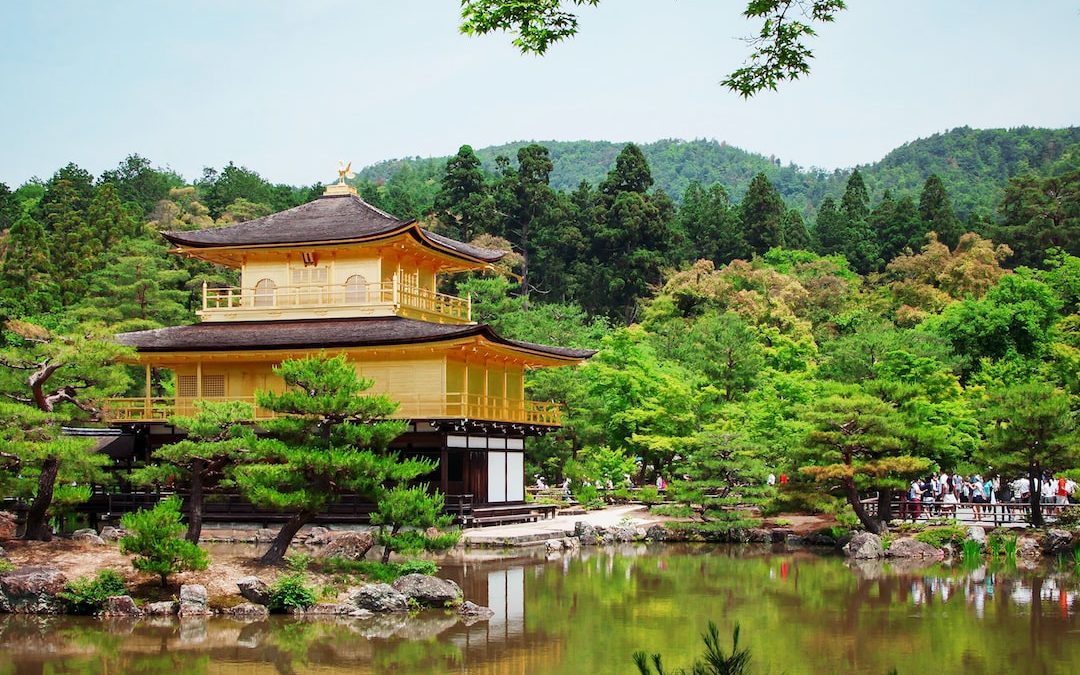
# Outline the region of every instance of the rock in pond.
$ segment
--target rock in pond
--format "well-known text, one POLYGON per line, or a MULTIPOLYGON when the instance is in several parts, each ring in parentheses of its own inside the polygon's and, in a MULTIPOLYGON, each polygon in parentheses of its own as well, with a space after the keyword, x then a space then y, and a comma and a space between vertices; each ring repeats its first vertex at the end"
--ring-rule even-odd
POLYGON ((463 616, 468 617, 487 619, 493 616, 494 612, 490 608, 478 605, 470 601, 464 601, 458 609, 458 613, 463 616))
POLYGON ((574 527, 574 536, 578 538, 582 546, 593 546, 600 543, 600 538, 595 527, 582 521, 577 521, 574 527))
POLYGON ((978 542, 981 546, 985 547, 987 543, 987 538, 985 529, 980 526, 970 526, 967 531, 966 540, 978 542))
POLYGON ((645 537, 647 541, 662 542, 667 540, 669 530, 663 525, 658 524, 650 526, 647 530, 645 537))
POLYGON ((205 586, 194 584, 183 584, 180 589, 180 605, 178 613, 179 617, 204 616, 212 614, 212 610, 208 607, 208 595, 205 586))
POLYGON ((220 610, 220 614, 230 617, 243 619, 260 620, 267 618, 269 614, 268 608, 261 604, 250 603, 242 603, 231 607, 227 607, 220 610))
POLYGON ((66 576, 58 570, 45 567, 30 566, 21 568, 0 575, 0 611, 18 614, 53 614, 62 612, 62 604, 55 594, 63 590, 67 582, 66 576))
POLYGON ((143 611, 138 607, 130 596, 126 595, 108 597, 100 615, 104 617, 138 617, 143 615, 143 611))
POLYGON ((384 583, 366 585, 353 592, 349 597, 349 603, 359 608, 378 613, 395 612, 404 612, 408 610, 408 605, 406 596, 389 585, 384 583))
POLYGON ((323 558, 342 558, 350 560, 362 560, 368 552, 374 545, 374 536, 368 532, 344 532, 337 535, 319 552, 318 557, 323 558))
POLYGON ((462 593, 460 588, 455 582, 431 576, 420 574, 408 574, 394 581, 392 587, 410 599, 423 606, 432 607, 446 607, 455 605, 461 601, 462 593))
POLYGON ((843 547, 843 551, 846 557, 861 560, 882 558, 885 554, 880 537, 875 534, 867 532, 860 532, 855 534, 847 544, 843 547))
POLYGON ((247 576, 238 580, 237 584, 240 594, 246 599, 253 603, 261 605, 268 605, 270 598, 269 586, 256 576, 247 576))
POLYGON ((1039 559, 1042 555, 1042 548, 1040 543, 1036 538, 1029 536, 1020 536, 1017 541, 1017 556, 1021 558, 1032 559, 1039 559))

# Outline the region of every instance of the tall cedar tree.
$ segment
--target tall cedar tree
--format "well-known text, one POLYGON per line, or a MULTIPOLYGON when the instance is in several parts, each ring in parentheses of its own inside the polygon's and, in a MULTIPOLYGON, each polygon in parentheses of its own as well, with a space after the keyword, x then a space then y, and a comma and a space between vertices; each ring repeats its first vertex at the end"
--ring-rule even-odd
POLYGON ((12 317, 22 317, 45 313, 57 307, 57 286, 54 280, 47 238, 43 227, 28 214, 23 214, 8 231, 3 259, 2 272, 4 284, 2 294, 3 312, 12 317))
POLYGON ((751 181, 747 192, 740 205, 740 212, 744 235, 751 252, 759 255, 763 254, 771 248, 784 246, 783 233, 787 210, 779 193, 763 172, 759 173, 751 181))
POLYGON ((129 223, 130 219, 121 202, 116 186, 110 183, 104 183, 98 187, 88 207, 86 217, 87 223, 90 230, 100 243, 102 250, 107 251, 124 235, 133 230, 129 223))
POLYGON ((250 404, 233 401, 222 402, 196 401, 196 415, 192 417, 174 416, 169 423, 187 433, 184 440, 163 446, 153 453, 154 462, 131 473, 132 482, 146 485, 166 483, 188 488, 189 492, 187 515, 188 519, 186 540, 198 544, 201 535, 205 490, 219 485, 226 477, 228 473, 253 445, 253 438, 243 423, 251 420, 253 411, 250 404))
POLYGON ((920 195, 919 210, 923 230, 927 232, 932 231, 937 233, 940 240, 951 248, 956 246, 962 233, 962 225, 955 213, 942 181, 936 174, 932 174, 926 181, 920 195))
POLYGON ((840 204, 839 217, 843 224, 843 239, 837 252, 842 253, 854 269, 864 275, 881 267, 876 239, 868 221, 870 215, 868 191, 860 172, 856 169, 852 173, 847 182, 846 189, 840 204))
POLYGON ((812 241, 809 232, 806 227, 804 219, 798 210, 794 209, 788 209, 785 215, 783 225, 783 239, 785 248, 796 250, 810 250, 812 241))
POLYGON ((748 257, 749 251, 742 229, 737 208, 733 205, 726 190, 718 183, 706 188, 694 181, 684 192, 682 205, 678 212, 678 222, 686 237, 688 249, 682 257, 686 259, 709 259, 719 266, 736 259, 748 257))
POLYGON ((1080 254, 1080 171, 1074 171, 1063 175, 1043 178, 1029 176, 1010 179, 1000 209, 1002 220, 998 234, 1016 253, 1016 264, 1036 266, 1041 265, 1048 249, 1056 246, 1071 255, 1080 254))
POLYGON ((433 462, 401 458, 386 450, 390 442, 405 430, 405 422, 387 420, 398 405, 385 395, 364 394, 373 381, 360 378, 354 366, 342 354, 335 358, 315 357, 285 361, 273 368, 287 386, 283 393, 257 391, 256 404, 280 416, 262 423, 267 436, 256 441, 251 460, 236 470, 236 481, 241 490, 257 506, 293 512, 262 559, 266 563, 280 563, 296 533, 342 495, 350 492, 375 499, 385 484, 403 484, 433 470, 433 462))
POLYGON ((890 191, 886 190, 882 200, 875 208, 869 218, 870 228, 876 235, 881 258, 886 264, 906 251, 918 251, 926 241, 926 233, 916 205, 910 195, 905 195, 898 200, 894 199, 890 191))
POLYGON ((1004 475, 1023 474, 1027 476, 1030 490, 1031 525, 1042 528, 1044 522, 1040 501, 1040 482, 1044 472, 1052 473, 1076 467, 1080 460, 1080 432, 1069 394, 1046 382, 1032 381, 1009 384, 988 392, 988 404, 984 413, 987 424, 985 455, 986 461, 1004 475))
MULTIPOLYGON (((54 335, 42 328, 22 322, 9 322, 7 340, 10 346, 0 354, 0 365, 5 366, 0 376, 2 392, 10 398, 51 416, 56 420, 55 427, 78 416, 95 420, 100 418, 101 412, 97 402, 124 393, 130 381, 123 366, 116 363, 119 359, 130 355, 130 350, 116 344, 100 333, 86 331, 71 337, 54 335)), ((36 485, 26 492, 34 494, 27 514, 24 538, 48 540, 52 534, 47 522, 54 499, 58 478, 65 470, 94 465, 91 448, 73 443, 68 439, 53 437, 50 442, 27 447, 23 465, 36 473, 36 485)))
POLYGON ((521 292, 525 299, 524 309, 528 309, 530 289, 530 268, 535 249, 533 238, 536 229, 558 217, 552 212, 556 204, 555 193, 549 185, 550 175, 554 167, 546 148, 535 143, 518 149, 517 156, 518 165, 516 170, 506 168, 502 178, 506 202, 500 209, 506 216, 505 234, 522 257, 521 292))
POLYGON ((858 387, 849 385, 834 387, 805 409, 805 417, 812 427, 803 442, 806 457, 800 471, 829 490, 840 489, 862 524, 868 531, 880 534, 886 528, 888 511, 880 509, 877 516, 870 516, 860 500, 860 490, 903 488, 910 479, 928 471, 934 465, 930 459, 901 454, 904 442, 901 436, 903 420, 894 407, 858 387))
POLYGON ((44 192, 31 212, 35 219, 43 223, 48 222, 47 213, 59 202, 65 204, 65 208, 71 208, 80 212, 85 212, 89 205, 94 193, 93 175, 72 162, 57 171, 44 185, 44 192))
POLYGON ((65 305, 73 304, 84 296, 91 273, 96 267, 102 252, 101 241, 90 229, 84 217, 84 211, 80 206, 80 197, 73 184, 68 181, 60 181, 53 187, 53 197, 45 211, 47 229, 50 237, 49 248, 55 273, 60 286, 62 299, 65 305))
POLYGON ((462 145, 456 155, 448 160, 439 192, 435 195, 434 208, 443 234, 462 241, 469 241, 481 233, 501 234, 489 230, 497 219, 495 200, 490 191, 479 159, 470 145, 462 145))

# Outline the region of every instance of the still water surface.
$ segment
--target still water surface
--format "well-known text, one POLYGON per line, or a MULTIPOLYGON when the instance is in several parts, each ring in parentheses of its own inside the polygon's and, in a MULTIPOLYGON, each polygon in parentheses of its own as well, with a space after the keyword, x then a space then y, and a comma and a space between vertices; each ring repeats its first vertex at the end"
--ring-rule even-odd
POLYGON ((990 568, 900 567, 871 563, 854 565, 837 558, 756 548, 639 546, 561 556, 444 563, 443 575, 459 581, 467 598, 492 607, 495 618, 467 626, 452 614, 431 610, 415 617, 301 620, 285 617, 247 624, 219 618, 178 623, 172 620, 108 621, 84 618, 0 616, 0 673, 194 674, 199 673, 532 673, 551 674, 632 673, 631 653, 638 649, 663 652, 667 666, 686 665, 700 650, 700 632, 711 618, 725 634, 739 621, 745 645, 752 649, 755 673, 886 673, 894 667, 901 674, 1080 673, 1080 577, 1070 569, 1025 570, 1004 564, 990 568))

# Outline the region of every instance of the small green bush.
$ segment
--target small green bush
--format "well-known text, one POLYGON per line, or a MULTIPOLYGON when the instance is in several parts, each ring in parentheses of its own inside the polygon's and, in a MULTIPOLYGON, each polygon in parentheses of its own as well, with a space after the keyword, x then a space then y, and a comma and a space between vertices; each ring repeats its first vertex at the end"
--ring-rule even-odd
POLYGON ((8 560, 0 558, 0 573, 8 572, 16 569, 16 566, 8 560))
POLYGON ((660 504, 663 500, 660 495, 658 489, 654 486, 644 486, 638 491, 637 496, 638 500, 649 506, 660 504))
POLYGON ((71 614, 89 615, 95 614, 103 608, 107 599, 114 596, 126 595, 128 591, 120 575, 112 570, 100 570, 95 578, 81 577, 67 584, 57 595, 71 614))
POLYGON ((945 527, 939 527, 929 528, 915 535, 915 539, 921 542, 928 544, 937 548, 942 548, 949 544, 959 544, 966 539, 967 532, 963 527, 957 526, 947 526, 945 527))
POLYGON ((297 609, 304 609, 313 605, 317 602, 317 595, 316 590, 307 584, 306 575, 301 570, 280 575, 271 585, 269 590, 270 598, 268 605, 269 611, 285 611, 297 609))
POLYGON ((1054 526, 1070 530, 1080 529, 1080 505, 1071 505, 1063 508, 1057 517, 1054 526))
POLYGON ((168 575, 178 571, 207 569, 209 562, 206 552, 195 544, 179 537, 186 529, 181 521, 180 500, 174 496, 161 501, 150 510, 140 510, 122 515, 121 524, 130 533, 119 540, 121 553, 137 555, 132 564, 136 570, 159 574, 162 588, 166 585, 168 575))
POLYGON ((420 559, 409 559, 402 562, 393 562, 385 563, 363 560, 357 561, 340 558, 328 558, 321 563, 322 572, 334 574, 356 574, 361 575, 370 581, 389 583, 404 575, 415 573, 429 575, 437 574, 439 568, 434 562, 420 559))

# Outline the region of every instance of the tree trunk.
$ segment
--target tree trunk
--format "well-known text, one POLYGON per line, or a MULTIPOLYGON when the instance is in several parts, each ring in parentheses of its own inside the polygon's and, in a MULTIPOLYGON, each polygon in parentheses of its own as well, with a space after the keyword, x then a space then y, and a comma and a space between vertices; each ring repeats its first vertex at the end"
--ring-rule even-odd
POLYGON ((203 520, 203 489, 202 462, 197 462, 191 475, 191 489, 188 513, 188 527, 186 539, 197 545, 200 539, 203 520))
POLYGON ((879 521, 869 517, 859 498, 858 491, 853 481, 847 480, 844 487, 847 498, 855 513, 866 530, 875 534, 881 534, 882 530, 881 525, 879 521))
POLYGON ((893 492, 892 488, 883 488, 879 490, 878 503, 878 519, 881 524, 882 531, 887 530, 889 521, 890 521, 893 492))
POLYGON ((392 549, 389 543, 398 532, 401 526, 394 525, 389 536, 388 543, 383 546, 382 564, 388 564, 390 555, 392 549))
POLYGON ((52 532, 47 520, 48 512, 52 502, 55 484, 60 466, 58 457, 50 456, 44 460, 39 477, 37 493, 28 511, 23 539, 47 541, 51 540, 52 532))
POLYGON ((1030 469, 1028 478, 1029 482, 1029 502, 1031 510, 1030 519, 1031 525, 1036 528, 1040 528, 1044 525, 1041 509, 1041 474, 1037 466, 1030 469), (1038 480, 1039 488, 1035 487, 1038 480))
POLYGON ((300 511, 293 516, 281 529, 268 550, 259 560, 265 564, 276 564, 282 561, 294 537, 301 528, 313 520, 316 514, 309 511, 300 511))

